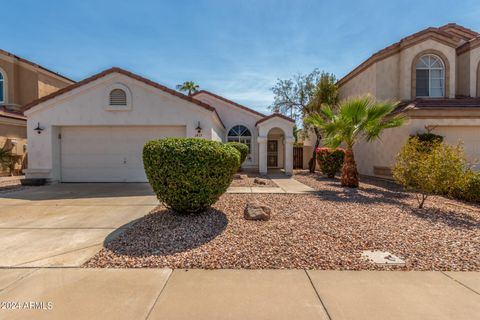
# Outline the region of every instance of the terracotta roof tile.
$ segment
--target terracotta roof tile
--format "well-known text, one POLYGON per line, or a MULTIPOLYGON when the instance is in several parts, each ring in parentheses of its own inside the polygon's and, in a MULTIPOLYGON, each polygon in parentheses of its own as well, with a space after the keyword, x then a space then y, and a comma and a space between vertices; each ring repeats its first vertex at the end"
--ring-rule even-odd
POLYGON ((195 104, 205 109, 215 113, 215 114, 222 125, 225 129, 225 127, 215 108, 206 103, 189 96, 187 96, 179 92, 162 85, 133 73, 117 67, 113 67, 103 71, 90 77, 66 87, 59 90, 48 95, 38 99, 24 106, 25 111, 32 108, 37 105, 80 87, 101 78, 113 73, 119 73, 156 88, 175 96, 195 104))
POLYGON ((270 115, 263 118, 256 122, 256 126, 257 125, 270 119, 275 117, 279 117, 288 121, 295 123, 295 120, 282 114, 278 113, 274 113, 270 115))
POLYGON ((233 105, 237 107, 247 111, 255 114, 259 116, 265 117, 266 115, 259 112, 250 108, 237 103, 233 101, 218 95, 206 90, 201 90, 191 95, 194 96, 204 93, 223 101, 233 105))
POLYGON ((404 101, 397 106, 396 112, 400 112, 408 110, 417 109, 446 109, 453 108, 451 109, 466 108, 480 108, 480 98, 470 98, 466 97, 464 98, 443 98, 421 99, 419 98, 414 100, 408 101, 404 101))
POLYGON ((340 86, 352 78, 357 74, 369 67, 374 63, 386 58, 398 52, 403 48, 411 45, 424 38, 435 38, 444 42, 455 48, 459 46, 458 38, 451 33, 445 31, 440 28, 430 27, 425 29, 403 38, 399 41, 390 45, 383 49, 378 51, 372 55, 366 60, 355 68, 336 83, 340 86))
POLYGON ((23 58, 11 53, 4 50, 0 49, 0 54, 3 54, 14 58, 20 61, 30 65, 37 68, 41 69, 47 72, 62 78, 72 83, 75 83, 75 81, 67 77, 60 74, 35 63, 23 58))
POLYGON ((22 120, 26 120, 27 119, 23 114, 22 112, 13 111, 9 110, 4 106, 0 106, 0 117, 16 119, 22 120))

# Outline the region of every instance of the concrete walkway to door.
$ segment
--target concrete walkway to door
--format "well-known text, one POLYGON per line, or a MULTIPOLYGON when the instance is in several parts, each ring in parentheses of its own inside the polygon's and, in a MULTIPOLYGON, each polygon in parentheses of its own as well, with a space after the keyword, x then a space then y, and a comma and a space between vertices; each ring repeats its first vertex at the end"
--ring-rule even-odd
POLYGON ((277 173, 273 174, 268 174, 268 178, 270 178, 278 187, 229 187, 226 193, 261 193, 278 194, 276 193, 285 194, 296 194, 309 193, 313 193, 316 191, 314 189, 294 179, 292 176, 281 173, 277 173))
POLYGON ((39 309, 27 308, 18 309, 0 308, 0 318, 17 319, 152 319, 187 319, 206 320, 217 319, 242 320, 246 319, 305 320, 313 319, 334 320, 364 319, 369 320, 398 319, 467 320, 476 319, 480 313, 480 274, 473 272, 435 272, 351 271, 271 270, 180 270, 160 269, 95 269, 73 268, 43 268, 39 269, 0 269, 0 301, 13 301, 21 305, 35 303, 39 309))
POLYGON ((129 223, 147 214, 158 205, 158 201, 152 192, 149 185, 145 183, 132 183, 126 184, 112 183, 104 184, 61 184, 39 187, 33 187, 18 191, 0 194, 0 267, 79 266, 100 250, 106 237, 122 230, 129 223))

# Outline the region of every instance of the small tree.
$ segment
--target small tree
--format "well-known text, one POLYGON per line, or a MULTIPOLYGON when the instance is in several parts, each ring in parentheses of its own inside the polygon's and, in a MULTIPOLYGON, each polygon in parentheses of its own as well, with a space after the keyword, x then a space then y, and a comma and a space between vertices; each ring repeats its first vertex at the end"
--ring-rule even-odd
POLYGON ((181 91, 182 92, 186 92, 190 97, 193 93, 198 92, 199 88, 199 85, 198 85, 192 81, 185 81, 185 82, 176 86, 177 90, 181 91))
POLYGON ((419 208, 423 208, 425 201, 430 194, 439 194, 451 196, 462 187, 465 176, 469 171, 469 166, 466 160, 461 145, 453 146, 443 143, 433 143, 420 141, 417 137, 413 137, 404 145, 397 156, 396 163, 393 169, 393 175, 396 181, 402 185, 407 190, 416 193, 416 197, 419 204, 419 208), (428 143, 428 148, 424 145, 428 143))
MULTIPOLYGON (((314 113, 318 113, 323 103, 334 107, 338 100, 338 89, 335 76, 327 72, 320 72, 317 68, 310 73, 305 75, 299 74, 290 79, 282 80, 280 78, 272 89, 274 96, 274 101, 270 108, 272 110, 287 115, 296 120, 303 119, 314 113)), ((310 172, 315 172, 315 151, 319 146, 321 137, 321 133, 317 127, 313 126, 313 130, 316 140, 309 163, 309 168, 310 172)), ((304 122, 304 133, 307 134, 310 128, 309 124, 304 122)))
POLYGON ((9 174, 12 175, 16 164, 20 163, 22 156, 11 153, 13 151, 3 148, 1 149, 0 150, 0 167, 4 170, 8 170, 9 174))

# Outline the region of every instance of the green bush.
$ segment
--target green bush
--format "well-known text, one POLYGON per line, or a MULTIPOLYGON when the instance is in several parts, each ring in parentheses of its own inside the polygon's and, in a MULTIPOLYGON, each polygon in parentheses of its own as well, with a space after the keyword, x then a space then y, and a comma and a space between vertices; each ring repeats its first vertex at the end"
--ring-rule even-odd
POLYGON ((158 140, 153 140, 146 143, 143 150, 143 160, 146 174, 149 182, 160 201, 173 210, 179 212, 198 212, 204 210, 217 201, 220 196, 224 193, 232 181, 234 174, 240 166, 240 154, 234 147, 218 142, 192 138, 167 138, 158 140))
POLYGON ((460 185, 456 189, 452 196, 458 199, 473 202, 480 202, 480 173, 475 172, 469 169, 464 175, 460 185))
POLYGON ((228 142, 227 144, 233 147, 239 151, 240 153, 240 164, 244 164, 242 163, 246 160, 248 153, 248 147, 246 144, 238 142, 228 142))
POLYGON ((402 148, 400 152, 397 156, 396 163, 393 169, 393 175, 396 181, 410 191, 416 192, 419 203, 419 208, 423 207, 424 202, 429 194, 439 194, 449 196, 455 196, 464 184, 465 175, 469 172, 469 167, 461 146, 453 146, 443 143, 435 143, 423 142, 415 137, 410 139, 402 148), (428 143, 428 147, 424 146, 428 143))
POLYGON ((317 159, 320 166, 320 170, 330 178, 334 178, 335 174, 340 170, 342 166, 344 161, 345 151, 339 148, 335 149, 325 148, 318 148, 316 151, 317 155, 317 159))

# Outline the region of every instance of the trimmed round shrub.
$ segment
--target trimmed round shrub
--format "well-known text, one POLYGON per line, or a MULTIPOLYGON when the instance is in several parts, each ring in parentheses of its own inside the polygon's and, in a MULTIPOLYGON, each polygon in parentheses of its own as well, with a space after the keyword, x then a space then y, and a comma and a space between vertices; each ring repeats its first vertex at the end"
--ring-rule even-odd
POLYGON ((240 153, 233 147, 219 142, 193 138, 166 138, 147 142, 143 149, 143 160, 146 174, 149 182, 158 199, 168 207, 177 212, 199 212, 209 208, 226 191, 240 165, 240 153))
POLYGON ((338 148, 334 150, 328 148, 318 148, 316 151, 317 155, 317 159, 319 163, 321 172, 326 175, 330 178, 334 178, 335 174, 340 170, 343 164, 345 155, 345 150, 338 148))
POLYGON ((240 164, 241 164, 245 161, 248 154, 248 147, 246 144, 238 142, 228 142, 227 144, 233 147, 239 151, 240 153, 240 164))

